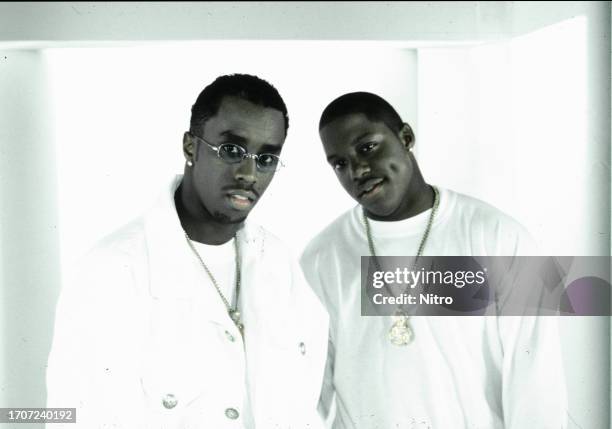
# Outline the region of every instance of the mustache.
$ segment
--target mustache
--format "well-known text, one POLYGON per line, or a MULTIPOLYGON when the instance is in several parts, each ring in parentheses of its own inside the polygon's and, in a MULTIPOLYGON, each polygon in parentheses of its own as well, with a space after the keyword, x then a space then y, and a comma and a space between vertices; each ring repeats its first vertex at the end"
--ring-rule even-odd
POLYGON ((366 176, 356 180, 356 183, 358 187, 362 187, 364 185, 369 181, 375 179, 381 179, 384 177, 374 174, 369 174, 366 176))
POLYGON ((371 175, 368 175, 368 176, 361 178, 357 180, 357 186, 360 187, 364 185, 365 183, 375 177, 371 175))
POLYGON ((239 184, 238 182, 231 185, 224 186, 224 187, 220 189, 223 191, 227 191, 238 190, 251 192, 257 196, 258 198, 260 197, 260 193, 256 190, 253 184, 249 185, 248 184, 240 183, 239 184))

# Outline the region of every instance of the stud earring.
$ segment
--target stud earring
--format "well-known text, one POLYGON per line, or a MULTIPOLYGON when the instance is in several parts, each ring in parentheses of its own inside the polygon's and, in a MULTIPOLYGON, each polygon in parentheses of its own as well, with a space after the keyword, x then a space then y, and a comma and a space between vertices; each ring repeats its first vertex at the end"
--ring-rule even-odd
POLYGON ((193 166, 193 162, 190 160, 187 161, 187 166, 191 167, 193 166))

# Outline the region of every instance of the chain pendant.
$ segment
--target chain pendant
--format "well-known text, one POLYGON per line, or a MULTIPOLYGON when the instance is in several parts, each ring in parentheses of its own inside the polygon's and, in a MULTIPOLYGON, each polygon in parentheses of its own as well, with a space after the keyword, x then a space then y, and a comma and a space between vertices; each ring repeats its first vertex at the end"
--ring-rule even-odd
POLYGON ((232 309, 230 310, 229 311, 229 315, 232 320, 236 326, 239 330, 241 334, 243 334, 244 326, 241 321, 241 316, 240 312, 236 309, 232 309))
POLYGON ((404 315, 395 315, 391 316, 393 323, 389 331, 389 338, 392 344, 399 346, 406 346, 412 341, 413 337, 413 332, 410 326, 408 325, 409 317, 404 315))
MULTIPOLYGON (((397 346, 405 346, 412 342, 414 336, 413 329, 408 325, 409 317, 399 309, 391 318, 393 322, 389 330, 388 335, 390 342, 397 346)), ((440 201, 439 192, 436 187, 432 187, 434 192, 434 200, 429 219, 418 249, 413 266, 413 270, 418 259, 423 253, 440 201)), ((374 263, 378 266, 370 225, 364 209, 362 209, 363 220, 370 253, 370 256, 374 258, 374 263)))
MULTIPOLYGON (((244 336, 244 326, 241 321, 241 315, 237 308, 232 309, 228 301, 219 288, 216 280, 202 259, 186 232, 185 233, 185 237, 188 244, 209 277, 214 287, 227 309, 228 314, 240 332, 241 335, 244 336)), ((235 260, 236 266, 236 308, 238 305, 238 301, 240 290, 241 279, 240 258, 239 244, 238 243, 237 235, 235 233, 234 238, 234 244, 236 256, 235 260)))

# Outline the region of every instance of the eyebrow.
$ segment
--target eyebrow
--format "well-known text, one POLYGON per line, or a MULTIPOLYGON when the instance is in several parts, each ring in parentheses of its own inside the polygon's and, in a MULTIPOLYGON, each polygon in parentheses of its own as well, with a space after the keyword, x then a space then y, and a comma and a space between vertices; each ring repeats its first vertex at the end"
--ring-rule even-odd
POLYGON ((276 154, 281 152, 282 147, 276 146, 278 145, 268 144, 264 144, 260 149, 260 153, 267 153, 276 154))
POLYGON ((370 131, 366 131, 354 139, 353 140, 350 144, 355 145, 359 143, 362 138, 369 136, 375 136, 380 133, 370 131))
POLYGON ((234 143, 246 143, 247 139, 243 137, 233 133, 234 132, 227 130, 229 131, 224 131, 220 133, 221 136, 226 138, 227 141, 230 141, 234 143))
MULTIPOLYGON (((221 136, 225 137, 225 141, 241 145, 245 150, 246 148, 247 139, 244 137, 236 134, 229 130, 220 133, 221 136)), ((259 149, 258 153, 269 153, 276 154, 281 152, 282 146, 267 143, 261 146, 259 149)))

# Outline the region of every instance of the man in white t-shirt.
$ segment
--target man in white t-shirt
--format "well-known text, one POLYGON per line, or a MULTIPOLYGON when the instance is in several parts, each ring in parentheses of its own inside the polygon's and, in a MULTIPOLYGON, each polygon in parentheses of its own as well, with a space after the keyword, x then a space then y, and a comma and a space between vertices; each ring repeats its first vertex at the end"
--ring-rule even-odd
POLYGON ((443 429, 474 428, 490 429, 563 428, 566 421, 566 396, 556 318, 499 316, 443 317, 417 316, 411 317, 361 316, 360 256, 464 256, 533 255, 533 243, 526 231, 509 216, 480 200, 426 184, 412 151, 415 141, 413 131, 384 99, 374 94, 358 92, 341 96, 328 105, 321 117, 319 129, 327 159, 341 184, 358 205, 339 217, 313 239, 300 259, 307 279, 330 313, 330 341, 325 381, 319 408, 327 418, 333 418, 333 428, 424 428, 443 429))
POLYGON ((325 310, 302 278, 285 247, 267 231, 245 220, 266 189, 281 163, 279 158, 288 127, 287 108, 275 88, 266 81, 250 75, 221 76, 203 90, 193 106, 190 127, 183 140, 184 174, 172 179, 152 210, 100 242, 82 261, 75 276, 61 291, 47 376, 48 407, 76 407, 76 424, 66 424, 66 428, 182 429, 315 428, 323 424, 316 410, 325 364, 328 324, 325 310))

